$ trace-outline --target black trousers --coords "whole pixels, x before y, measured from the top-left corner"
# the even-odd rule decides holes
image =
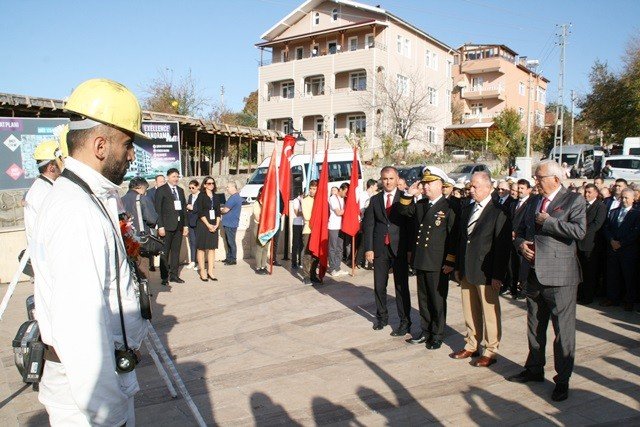
[[[607,298],[614,303],[618,303],[623,302],[629,304],[635,303],[637,282],[637,273],[638,251],[633,247],[625,247],[614,252],[610,247],[607,251],[607,277],[606,288]]]
[[[429,337],[435,340],[443,340],[446,321],[446,301],[448,293],[448,276],[440,271],[428,271],[416,269],[417,289],[421,326],[424,336]]]
[[[395,295],[397,310],[400,321],[400,325],[409,327],[411,324],[410,313],[411,307],[408,283],[408,265],[406,256],[395,256],[387,245],[382,253],[375,252],[374,264],[374,293],[377,309],[376,314],[377,320],[387,323],[389,318],[387,306],[387,289],[389,274],[389,270],[393,267],[393,274],[395,289]]]
[[[600,265],[600,260],[596,249],[589,251],[582,251],[578,250],[578,257],[581,267],[583,280],[578,289],[578,301],[585,303],[589,303],[593,302],[595,294],[597,288],[598,272]]]
[[[302,233],[304,226],[302,225],[295,225],[295,223],[292,227],[293,229],[292,244],[291,265],[301,265],[301,257],[303,249],[303,244]]]
[[[164,239],[164,253],[160,260],[160,271],[162,280],[166,280],[170,277],[175,278],[179,277],[178,271],[179,265],[179,258],[183,237],[182,232],[182,228],[179,228],[174,231],[166,231]]]
[[[568,383],[573,370],[575,357],[575,335],[577,286],[545,286],[539,282],[535,270],[531,268],[525,291],[527,303],[527,317],[529,353],[525,365],[527,369],[536,374],[544,372],[547,331],[549,320],[552,322],[555,338],[553,342],[554,366],[557,374],[554,379],[556,383]]]
[[[511,266],[511,275],[510,290],[513,295],[517,294],[518,288],[518,282],[521,282],[521,278],[520,269],[522,260],[520,255],[517,252],[513,246],[511,249],[511,256],[510,260]]]

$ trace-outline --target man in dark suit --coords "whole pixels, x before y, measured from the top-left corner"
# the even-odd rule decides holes
[[[453,271],[458,233],[456,215],[442,191],[443,184],[447,178],[444,172],[434,166],[425,169],[421,182],[424,186],[425,197],[414,203],[414,196],[419,193],[418,182],[414,183],[407,191],[409,195],[402,195],[400,201],[400,212],[413,220],[415,241],[412,252],[412,265],[416,273],[418,298],[422,332],[418,337],[406,341],[412,344],[425,344],[427,349],[439,349],[442,343],[446,321],[446,301],[449,285],[449,274]]]
[[[477,172],[472,176],[471,195],[475,202],[470,205],[463,207],[460,220],[460,231],[459,246],[456,258],[456,275],[460,280],[462,295],[463,313],[467,330],[464,348],[449,354],[452,359],[463,359],[479,355],[480,345],[484,339],[486,347],[483,355],[470,363],[477,367],[488,367],[496,362],[501,335],[501,326],[499,292],[506,277],[512,230],[510,221],[498,203],[492,200],[490,175],[486,172]]]
[[[634,190],[626,187],[622,192],[620,206],[610,211],[604,226],[603,234],[608,245],[607,250],[607,283],[606,288],[607,298],[601,302],[601,306],[608,306],[617,305],[624,299],[624,311],[632,311],[635,302],[637,282],[638,238],[640,234],[640,211],[633,208],[634,198]]]
[[[604,203],[598,199],[598,188],[593,184],[588,184],[585,188],[586,212],[587,230],[584,238],[578,242],[578,255],[582,272],[582,282],[578,288],[578,294],[577,301],[581,304],[587,305],[592,303],[595,294],[600,258],[606,255],[600,252],[600,245],[597,244],[600,236],[600,231],[607,217],[607,209]]]
[[[387,295],[386,291],[390,269],[393,269],[394,282],[396,293],[396,304],[400,323],[397,329],[392,332],[391,336],[405,336],[410,330],[411,323],[410,314],[411,305],[408,285],[407,234],[408,227],[406,218],[399,213],[400,192],[397,188],[398,172],[393,166],[387,166],[382,169],[381,176],[383,191],[371,197],[362,225],[365,254],[366,260],[374,265],[374,291],[377,310],[373,330],[381,330],[388,324]]]
[[[519,227],[514,244],[530,265],[529,276],[526,285],[528,338],[529,352],[523,371],[506,379],[515,382],[544,381],[545,350],[548,322],[552,320],[556,337],[554,341],[554,363],[557,374],[554,378],[556,386],[552,394],[552,401],[567,400],[569,379],[573,370],[575,355],[575,323],[577,287],[582,278],[577,255],[577,241],[582,240],[586,233],[586,206],[584,198],[577,193],[570,192],[561,186],[561,180],[566,175],[564,169],[556,162],[548,160],[540,163],[535,173],[539,195],[532,200]]]
[[[621,202],[621,194],[624,189],[628,187],[628,182],[622,178],[618,178],[614,183],[611,196],[604,199],[604,202],[607,208],[607,213],[614,209],[619,207]]]
[[[166,180],[164,175],[157,175],[155,178],[155,186],[147,191],[147,196],[151,199],[152,203],[155,203],[155,195],[158,188],[166,184]]]
[[[517,201],[510,206],[509,218],[511,219],[513,231],[513,239],[521,222],[528,205],[531,199],[531,183],[526,179],[520,179],[517,183]],[[510,292],[514,299],[523,299],[524,297],[521,291],[523,285],[526,281],[528,273],[528,263],[524,262],[522,256],[518,253],[513,245],[511,245],[511,275]]]
[[[177,283],[184,283],[184,280],[179,278],[179,256],[181,248],[183,236],[187,236],[188,232],[186,202],[184,191],[178,184],[180,177],[179,170],[172,168],[167,171],[167,183],[157,189],[155,197],[155,207],[158,214],[158,235],[164,238],[164,254],[160,262],[162,284],[166,286],[169,281]]]

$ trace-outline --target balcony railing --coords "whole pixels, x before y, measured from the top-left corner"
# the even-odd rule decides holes
[[[352,52],[370,49],[379,49],[383,51],[387,50],[386,45],[378,42],[373,42],[369,43],[360,43],[356,45],[349,45],[343,46],[339,49],[330,49],[326,47],[320,48],[317,52],[309,54],[309,50],[307,48],[305,53],[306,55],[301,58],[297,58],[295,50],[290,50],[287,58],[283,58],[280,56],[273,56],[268,58],[264,58],[258,61],[260,66],[264,66],[279,63],[310,59],[331,55],[343,54],[347,54]]]
[[[368,91],[366,88],[356,90],[349,87],[343,87],[334,89],[326,88],[326,87],[320,92],[316,93],[295,91],[295,95],[293,96],[285,97],[280,94],[276,94],[272,95],[262,96],[262,100],[265,102],[284,102],[289,101],[293,99],[307,99],[319,97],[323,97],[324,95],[339,94],[351,93],[358,94],[362,94]]]
[[[484,96],[495,96],[504,94],[505,89],[503,85],[479,85],[477,86],[472,86],[468,88],[463,88],[462,93],[462,97],[477,96],[479,97]]]

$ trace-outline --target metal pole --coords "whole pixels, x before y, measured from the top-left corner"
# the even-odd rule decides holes
[[[570,111],[571,117],[571,126],[570,141],[570,145],[574,145],[574,126],[575,118],[574,114],[575,100],[575,91],[571,90],[570,94],[571,98],[571,113]]]
[[[177,393],[166,371],[162,365],[160,360],[148,337],[145,337],[144,341],[143,341],[148,352],[157,368],[159,374],[165,383],[169,391],[172,398],[177,398]]]
[[[24,253],[20,262],[18,269],[15,273],[0,306],[0,321],[8,305],[9,301],[13,294],[17,285],[19,279],[30,257],[29,253],[29,249],[27,248]]]
[[[531,71],[529,71],[528,84],[527,114],[527,119],[526,148],[525,157],[531,157],[531,141],[530,143],[531,137],[531,97],[532,99],[531,93],[532,89],[531,84],[532,84]]]

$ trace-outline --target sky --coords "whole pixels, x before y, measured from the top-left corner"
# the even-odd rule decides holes
[[[178,80],[191,71],[203,95],[212,105],[220,102],[220,88],[224,86],[224,104],[234,110],[241,110],[245,96],[257,88],[259,51],[255,46],[264,32],[302,3],[294,0],[193,0],[171,1],[163,0],[57,1],[35,0],[0,0],[3,15],[1,27],[4,41],[0,61],[0,92],[51,98],[65,98],[79,82],[95,77],[107,77],[125,84],[141,98],[145,88],[162,70]],[[566,51],[565,86],[565,104],[569,103],[569,91],[573,89],[580,96],[589,92],[588,74],[596,58],[605,61],[615,70],[620,70],[627,40],[640,32],[640,1],[634,0],[502,0],[376,0],[363,2],[372,5],[377,4],[454,48],[466,42],[505,44],[521,55],[540,60],[540,72],[551,80],[547,98],[551,103],[556,99],[559,67],[558,24],[572,23]]]

